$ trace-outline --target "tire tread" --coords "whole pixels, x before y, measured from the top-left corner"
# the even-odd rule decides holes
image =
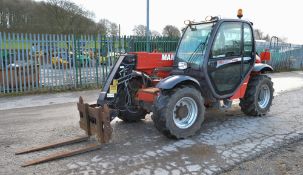
[[[266,81],[269,83],[269,87],[272,94],[273,94],[274,91],[273,86],[273,82],[272,82],[270,77],[266,75],[257,75],[250,78],[244,97],[240,99],[240,103],[241,111],[247,115],[252,116],[261,116],[265,115],[267,111],[265,112],[259,109],[258,106],[256,99],[257,91],[259,87],[262,82]],[[269,103],[268,110],[272,104],[272,102],[273,96],[272,96]]]

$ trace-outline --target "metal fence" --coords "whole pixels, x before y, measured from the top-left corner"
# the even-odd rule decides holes
[[[276,71],[286,71],[303,69],[303,45],[298,45],[287,43],[279,43],[261,42],[257,42],[257,48],[256,48],[259,53],[264,50],[268,48],[271,53],[271,60],[267,63],[270,64],[275,70]]]
[[[44,90],[49,91],[59,89],[84,88],[91,86],[100,86],[104,81],[115,61],[121,53],[130,52],[142,51],[146,50],[146,37],[140,37],[127,36],[119,37],[111,37],[99,35],[84,35],[78,36],[74,35],[44,34],[32,34],[0,33],[0,93],[10,93],[15,92],[17,93],[30,92],[38,90]],[[150,51],[171,52],[175,51],[178,42],[178,38],[154,37],[150,39]]]
[[[140,37],[127,36],[119,37],[111,37],[99,35],[84,35],[78,36],[74,35],[44,34],[32,34],[0,33],[0,93],[20,93],[38,91],[42,90],[47,91],[78,88],[95,87],[99,87],[104,81],[115,61],[121,53],[141,51],[146,51],[146,37]],[[282,44],[269,47],[270,44],[265,42],[257,42],[257,50],[260,52],[266,48],[270,48],[272,55],[272,60],[269,64],[278,70],[283,70],[302,69],[303,51],[303,47],[298,45]],[[150,50],[162,52],[175,52],[178,42],[178,38],[154,37],[150,41]]]

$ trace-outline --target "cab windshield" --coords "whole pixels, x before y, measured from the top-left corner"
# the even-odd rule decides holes
[[[199,66],[204,58],[205,53],[205,49],[208,41],[209,36],[214,25],[214,23],[204,23],[200,24],[197,24],[189,26],[186,29],[181,40],[179,47],[176,54],[176,61],[179,62],[186,62],[191,64],[191,66]]]

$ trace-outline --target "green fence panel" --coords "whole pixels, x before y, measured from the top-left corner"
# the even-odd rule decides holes
[[[12,33],[0,32],[0,93],[20,93],[38,91],[51,91],[55,89],[62,90],[77,88],[98,87],[102,86],[110,70],[119,56],[121,54],[129,52],[147,52],[147,42],[146,37],[134,36],[106,36],[99,34],[94,35],[54,34],[42,34]],[[303,69],[303,46],[281,43],[270,46],[270,42],[256,42],[256,51],[259,53],[267,49],[271,50],[272,58],[268,64],[272,65],[276,71],[285,70]],[[150,52],[175,52],[178,45],[179,38],[161,37],[151,37],[149,46]]]

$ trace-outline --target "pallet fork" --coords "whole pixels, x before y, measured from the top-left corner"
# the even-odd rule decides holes
[[[20,150],[15,153],[16,155],[34,152],[36,151],[40,151],[48,149],[81,142],[88,141],[91,136],[96,136],[97,143],[90,144],[84,147],[72,150],[59,152],[43,157],[31,160],[26,162],[20,166],[24,167],[50,161],[72,156],[75,155],[100,149],[102,143],[108,143],[110,139],[113,130],[110,124],[110,110],[106,103],[102,107],[95,104],[91,105],[84,103],[83,99],[81,96],[77,105],[79,111],[80,119],[79,123],[80,127],[86,132],[86,136],[78,137],[64,140],[52,143],[24,149]]]

